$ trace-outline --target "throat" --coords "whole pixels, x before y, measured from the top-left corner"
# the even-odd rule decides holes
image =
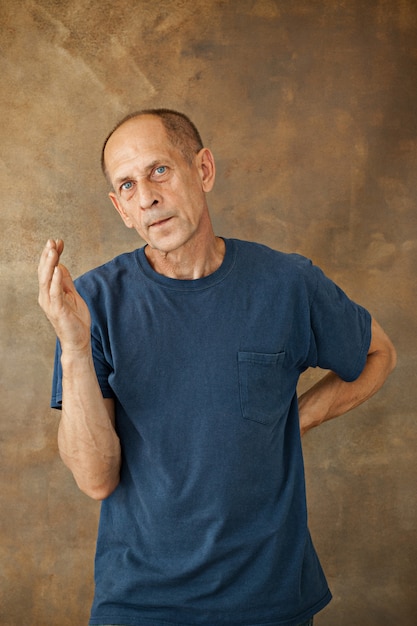
[[[170,278],[181,280],[194,280],[202,278],[215,272],[222,264],[225,254],[225,241],[221,238],[215,236],[212,246],[194,251],[188,250],[174,251],[165,253],[152,248],[148,245],[145,249],[146,256],[152,268],[158,273]]]

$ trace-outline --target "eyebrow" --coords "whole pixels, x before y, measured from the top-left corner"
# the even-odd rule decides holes
[[[125,175],[123,176],[117,177],[115,180],[115,186],[119,186],[125,182],[130,181],[135,176],[131,175]],[[160,165],[163,161],[160,159],[154,159],[150,164],[146,166],[145,171],[148,172],[152,171],[156,166]]]

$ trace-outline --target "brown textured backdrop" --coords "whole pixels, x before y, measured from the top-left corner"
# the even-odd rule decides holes
[[[56,452],[57,417],[48,407],[54,338],[36,303],[36,265],[41,248],[49,235],[66,239],[65,260],[75,275],[139,244],[134,234],[125,228],[108,201],[97,162],[102,140],[117,119],[133,109],[158,105],[179,108],[192,116],[218,160],[218,183],[210,198],[217,234],[254,239],[286,251],[297,251],[311,257],[354,298],[366,305],[392,336],[400,355],[398,368],[380,395],[347,416],[310,433],[304,441],[311,527],[335,600],[317,619],[317,626],[414,626],[417,622],[417,511],[416,340],[417,58],[417,5],[415,0],[169,0],[153,2],[146,0],[2,0],[0,7],[1,128],[0,183],[2,191],[0,285],[1,292],[0,615],[1,626],[78,626],[86,623],[92,592],[92,562],[99,505],[78,492]],[[304,385],[315,379],[308,373]]]

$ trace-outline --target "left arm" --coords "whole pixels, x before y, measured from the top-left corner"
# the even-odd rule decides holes
[[[396,365],[396,351],[389,338],[377,322],[373,319],[371,328],[372,338],[365,366],[360,376],[354,382],[345,382],[333,372],[329,373],[299,398],[300,431],[302,435],[310,429],[326,421],[341,415],[354,408],[368,399],[379,390]]]

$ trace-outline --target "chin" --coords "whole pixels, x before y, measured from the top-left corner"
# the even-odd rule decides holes
[[[151,241],[148,242],[151,248],[159,252],[164,255],[178,251],[189,243],[192,238],[192,234],[188,234],[182,237],[176,236],[170,236],[155,238]]]

